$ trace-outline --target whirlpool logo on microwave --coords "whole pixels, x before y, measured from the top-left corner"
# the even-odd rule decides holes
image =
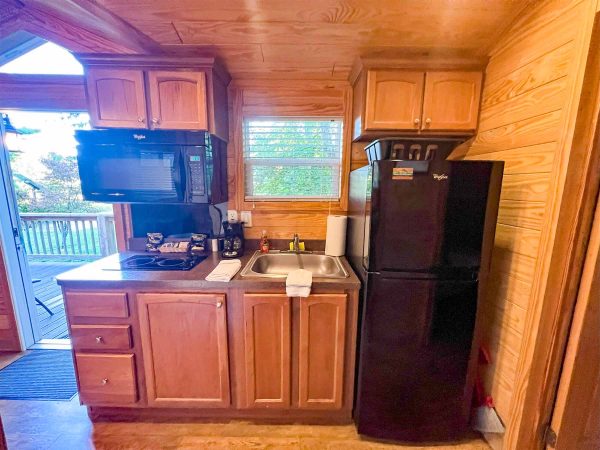
[[[433,176],[434,180],[439,181],[446,180],[448,179],[448,175],[446,174],[441,174],[433,173]]]

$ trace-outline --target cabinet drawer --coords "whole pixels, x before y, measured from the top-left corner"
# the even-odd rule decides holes
[[[85,292],[67,292],[65,300],[66,302],[68,315],[74,317],[97,317],[126,318],[129,316],[129,312],[126,293],[118,292]]]
[[[71,328],[71,342],[75,350],[126,350],[131,348],[131,331],[129,325],[73,325]]]
[[[135,403],[137,399],[137,393],[135,377],[134,354],[120,355],[75,353],[79,383],[79,394],[82,403],[90,405],[99,404],[128,404]]]

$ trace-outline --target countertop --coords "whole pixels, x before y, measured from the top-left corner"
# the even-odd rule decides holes
[[[206,277],[217,265],[222,259],[218,253],[210,253],[205,260],[189,271],[144,271],[120,270],[119,261],[136,254],[145,254],[141,252],[122,252],[84,265],[56,276],[58,284],[66,287],[86,289],[95,288],[142,288],[171,289],[218,289],[222,290],[231,288],[246,289],[278,289],[285,290],[285,278],[275,278],[241,277],[241,272],[254,253],[252,250],[240,258],[243,267],[230,282],[205,281]],[[313,277],[313,288],[325,288],[356,289],[360,288],[360,282],[345,258],[339,257],[350,277],[342,279],[323,278]]]

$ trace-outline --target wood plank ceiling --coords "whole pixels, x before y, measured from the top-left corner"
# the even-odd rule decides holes
[[[374,0],[368,2],[361,0],[95,0],[101,5],[169,49],[197,51],[197,46],[222,57],[234,77],[271,77],[275,75],[337,79],[346,79],[353,63],[358,57],[386,59],[429,58],[485,59],[487,53],[502,32],[531,0]]]

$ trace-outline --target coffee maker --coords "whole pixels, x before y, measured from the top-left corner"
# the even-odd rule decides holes
[[[237,258],[243,256],[244,248],[243,222],[233,222],[225,221],[223,223],[224,235],[222,257],[225,258]]]

